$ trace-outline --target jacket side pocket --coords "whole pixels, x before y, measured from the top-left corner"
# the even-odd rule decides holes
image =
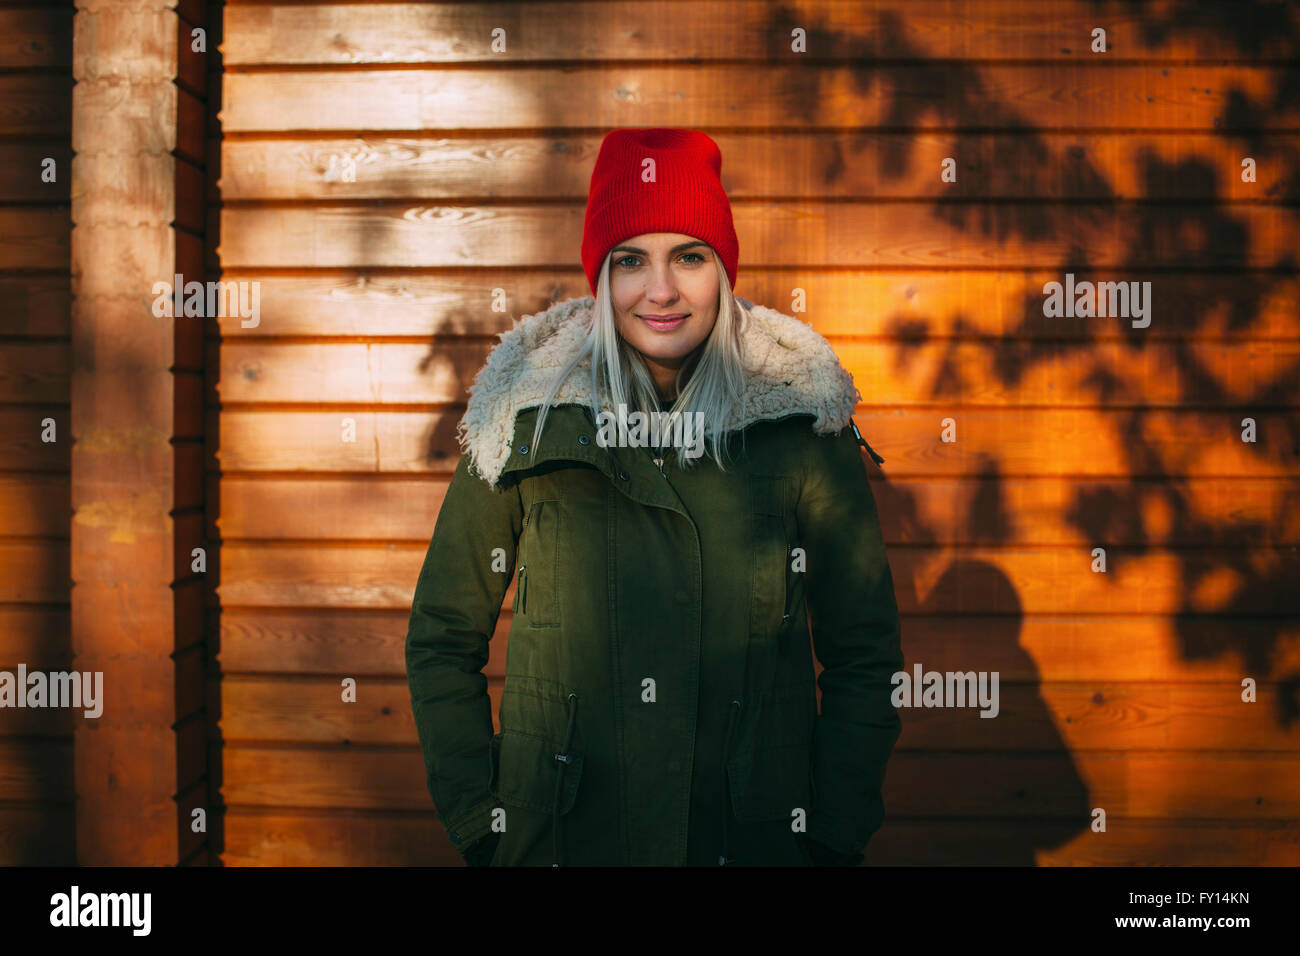
[[[568,692],[562,685],[547,679],[508,674],[501,702],[501,730],[496,739],[493,795],[504,804],[550,813],[556,808],[556,777],[563,770],[559,800],[559,814],[567,813],[575,802],[582,776],[584,748],[566,701]],[[566,736],[570,737],[567,753],[565,749]]]
[[[556,808],[554,790],[561,744],[551,739],[524,732],[507,730],[502,732],[499,750],[499,776],[494,793],[504,804],[550,813]],[[558,811],[562,816],[571,809],[576,799],[582,773],[583,755],[570,748],[569,760],[564,771]]]
[[[816,705],[813,687],[802,683],[774,689],[761,700],[753,712],[754,722],[746,728],[742,748],[727,762],[733,813],[740,822],[759,822],[779,819],[789,822],[796,809],[810,815],[812,795],[812,750]]]
[[[733,811],[737,821],[751,823],[775,820],[791,822],[796,811],[803,811],[806,820],[811,811],[811,745],[791,745],[776,747],[761,747],[733,759],[728,767]]]

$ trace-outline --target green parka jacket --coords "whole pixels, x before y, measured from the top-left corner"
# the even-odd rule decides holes
[[[500,831],[492,865],[809,865],[800,831],[836,853],[859,854],[883,821],[882,780],[901,725],[891,701],[891,676],[903,668],[894,585],[859,444],[850,416],[860,395],[827,342],[805,322],[749,302],[741,349],[748,369],[744,434],[725,473],[707,453],[682,471],[673,453],[657,461],[651,449],[598,444],[584,360],[559,391],[536,454],[530,447],[537,407],[556,372],[590,329],[592,300],[588,295],[521,319],[496,345],[476,378],[459,432],[464,453],[451,480],[415,591],[405,650],[413,712],[435,807],[457,851]],[[482,668],[502,603],[512,581],[516,585],[497,735]],[[818,714],[808,613],[823,693]]]

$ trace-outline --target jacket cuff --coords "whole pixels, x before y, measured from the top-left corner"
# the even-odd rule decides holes
[[[477,840],[491,832],[492,816],[497,801],[490,797],[481,801],[453,819],[443,821],[447,836],[453,847],[457,852],[463,855],[466,848]]]
[[[860,841],[853,836],[854,832],[860,828],[849,821],[836,818],[815,810],[809,819],[806,836],[830,850],[847,857],[853,857],[863,853],[869,839]]]

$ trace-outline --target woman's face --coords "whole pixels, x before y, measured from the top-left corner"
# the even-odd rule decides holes
[[[642,234],[618,244],[611,250],[610,285],[617,330],[644,358],[662,394],[671,396],[677,370],[709,336],[717,318],[719,283],[715,254],[708,244],[688,235],[673,233]]]

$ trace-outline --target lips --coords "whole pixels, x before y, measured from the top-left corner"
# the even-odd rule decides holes
[[[681,313],[675,313],[660,316],[652,315],[639,315],[638,317],[651,329],[662,332],[671,331],[683,325],[688,315]]]

